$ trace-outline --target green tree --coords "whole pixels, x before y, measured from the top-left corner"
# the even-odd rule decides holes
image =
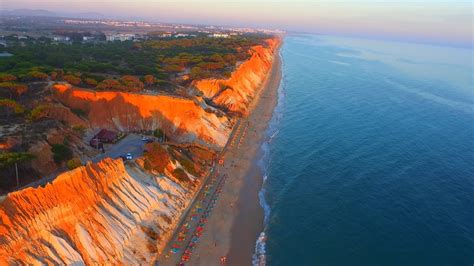
[[[53,144],[52,146],[53,158],[56,164],[60,164],[61,162],[66,161],[72,158],[73,157],[73,153],[71,149],[67,146],[64,144]]]
[[[28,87],[26,85],[22,84],[15,83],[11,82],[1,82],[0,85],[0,91],[7,91],[11,99],[13,96],[14,95],[19,97],[20,96],[24,93],[28,91]]]
[[[15,101],[10,99],[0,99],[0,107],[4,107],[0,109],[4,109],[4,113],[8,121],[9,120],[12,113],[12,112],[16,114],[23,114],[25,110],[23,106],[19,104]]]
[[[16,180],[17,186],[18,188],[19,184],[18,165],[19,164],[28,161],[29,161],[35,158],[35,156],[29,153],[21,152],[8,152],[6,153],[1,153],[0,156],[0,169],[2,169],[15,165]]]
[[[140,91],[144,88],[144,84],[136,77],[131,75],[125,75],[121,77],[120,80],[127,90],[132,91]]]
[[[71,170],[76,168],[82,166],[82,163],[80,159],[76,157],[77,158],[73,158],[67,161],[66,166]]]
[[[33,121],[36,121],[46,116],[49,108],[50,108],[50,106],[46,104],[37,106],[33,109],[32,109],[29,115],[29,119]]]
[[[17,80],[16,76],[10,74],[4,73],[0,73],[0,82],[4,82],[15,81]]]
[[[112,79],[105,79],[97,85],[96,89],[99,90],[122,90],[122,85],[119,81]]]
[[[98,83],[95,79],[91,78],[85,78],[84,81],[84,83],[92,87],[96,87]]]
[[[65,75],[63,79],[72,85],[76,86],[80,84],[81,83],[81,79],[80,78],[73,75]]]
[[[152,75],[145,75],[144,78],[144,83],[148,86],[152,86],[155,82],[155,77]]]
[[[43,81],[47,79],[48,77],[49,76],[45,73],[38,71],[32,71],[28,73],[27,74],[24,78],[27,81]]]
[[[160,139],[164,137],[164,134],[162,130],[160,129],[155,129],[153,133],[153,134],[155,137]]]

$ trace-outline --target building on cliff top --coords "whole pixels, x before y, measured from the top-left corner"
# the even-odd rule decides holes
[[[114,143],[119,139],[119,135],[117,132],[110,130],[104,129],[102,129],[91,139],[90,144],[91,146],[96,147],[97,147],[98,143]]]

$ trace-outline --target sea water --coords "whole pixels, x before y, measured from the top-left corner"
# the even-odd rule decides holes
[[[474,101],[472,49],[441,47],[427,45],[311,35],[292,35],[287,37],[281,50],[283,75],[279,95],[279,102],[268,130],[268,140],[263,144],[260,165],[266,176],[260,197],[265,212],[265,230],[257,241],[254,265],[264,260],[269,265],[474,265]]]

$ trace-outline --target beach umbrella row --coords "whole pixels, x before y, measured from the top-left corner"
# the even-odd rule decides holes
[[[183,263],[189,260],[193,251],[197,244],[204,231],[204,227],[207,223],[207,219],[215,206],[219,196],[222,191],[222,188],[227,178],[226,174],[221,179],[217,186],[211,199],[210,199],[206,209],[203,212],[200,219],[198,224],[195,229],[191,238],[181,258],[181,262]],[[191,214],[192,218],[198,216],[192,216],[198,212]],[[197,210],[199,208],[196,208],[196,212]]]

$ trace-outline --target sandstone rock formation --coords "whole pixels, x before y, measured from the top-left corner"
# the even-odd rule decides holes
[[[84,89],[73,88],[69,85],[57,84],[52,87],[58,100],[69,108],[49,110],[47,115],[74,124],[113,128],[124,131],[161,129],[191,154],[183,155],[177,150],[164,149],[149,144],[143,158],[137,159],[135,163],[124,164],[122,160],[105,159],[64,173],[43,187],[29,187],[9,194],[0,200],[0,265],[23,264],[39,265],[44,264],[67,265],[77,263],[85,263],[91,265],[135,265],[150,264],[154,256],[161,251],[172,233],[180,216],[199,187],[201,181],[197,175],[205,176],[206,164],[214,155],[205,149],[210,146],[223,147],[229,137],[232,125],[232,118],[217,115],[200,100],[161,95],[148,95],[118,92],[96,92]],[[279,39],[269,39],[266,46],[257,46],[252,48],[250,60],[242,63],[228,80],[214,79],[199,81],[194,84],[216,107],[241,115],[247,115],[249,104],[268,74]],[[75,108],[83,110],[87,116],[87,122],[69,111]],[[41,155],[49,145],[45,142],[34,147],[32,151]],[[49,150],[48,159],[36,167],[50,171],[51,155]],[[200,143],[203,147],[188,147],[189,143]]]
[[[136,166],[126,167],[121,159],[106,159],[96,164],[90,164],[62,174],[51,183],[43,187],[25,189],[8,194],[0,203],[0,265],[23,264],[44,264],[69,265],[75,263],[86,263],[91,265],[104,264],[120,264],[137,265],[149,262],[156,251],[161,249],[166,242],[181,212],[188,202],[192,194],[189,190],[165,177],[149,175]],[[180,166],[169,162],[176,168]]]
[[[233,72],[230,78],[226,80],[212,79],[208,79],[195,82],[195,86],[198,90],[202,91],[205,97],[212,100],[212,102],[218,106],[235,113],[242,115],[247,115],[249,104],[262,84],[264,82],[271,67],[274,54],[280,42],[279,39],[267,39],[267,47],[259,46],[252,47],[251,52],[251,58],[240,65],[237,70]]]
[[[214,113],[208,112],[200,105],[191,99],[161,95],[148,95],[118,92],[96,92],[83,89],[73,88],[69,85],[57,84],[52,87],[56,92],[56,97],[64,104],[71,108],[76,108],[85,111],[91,124],[98,127],[116,128],[122,131],[162,129],[169,136],[180,142],[195,142],[222,147],[229,136],[231,128],[230,120],[226,117],[219,117]]]

